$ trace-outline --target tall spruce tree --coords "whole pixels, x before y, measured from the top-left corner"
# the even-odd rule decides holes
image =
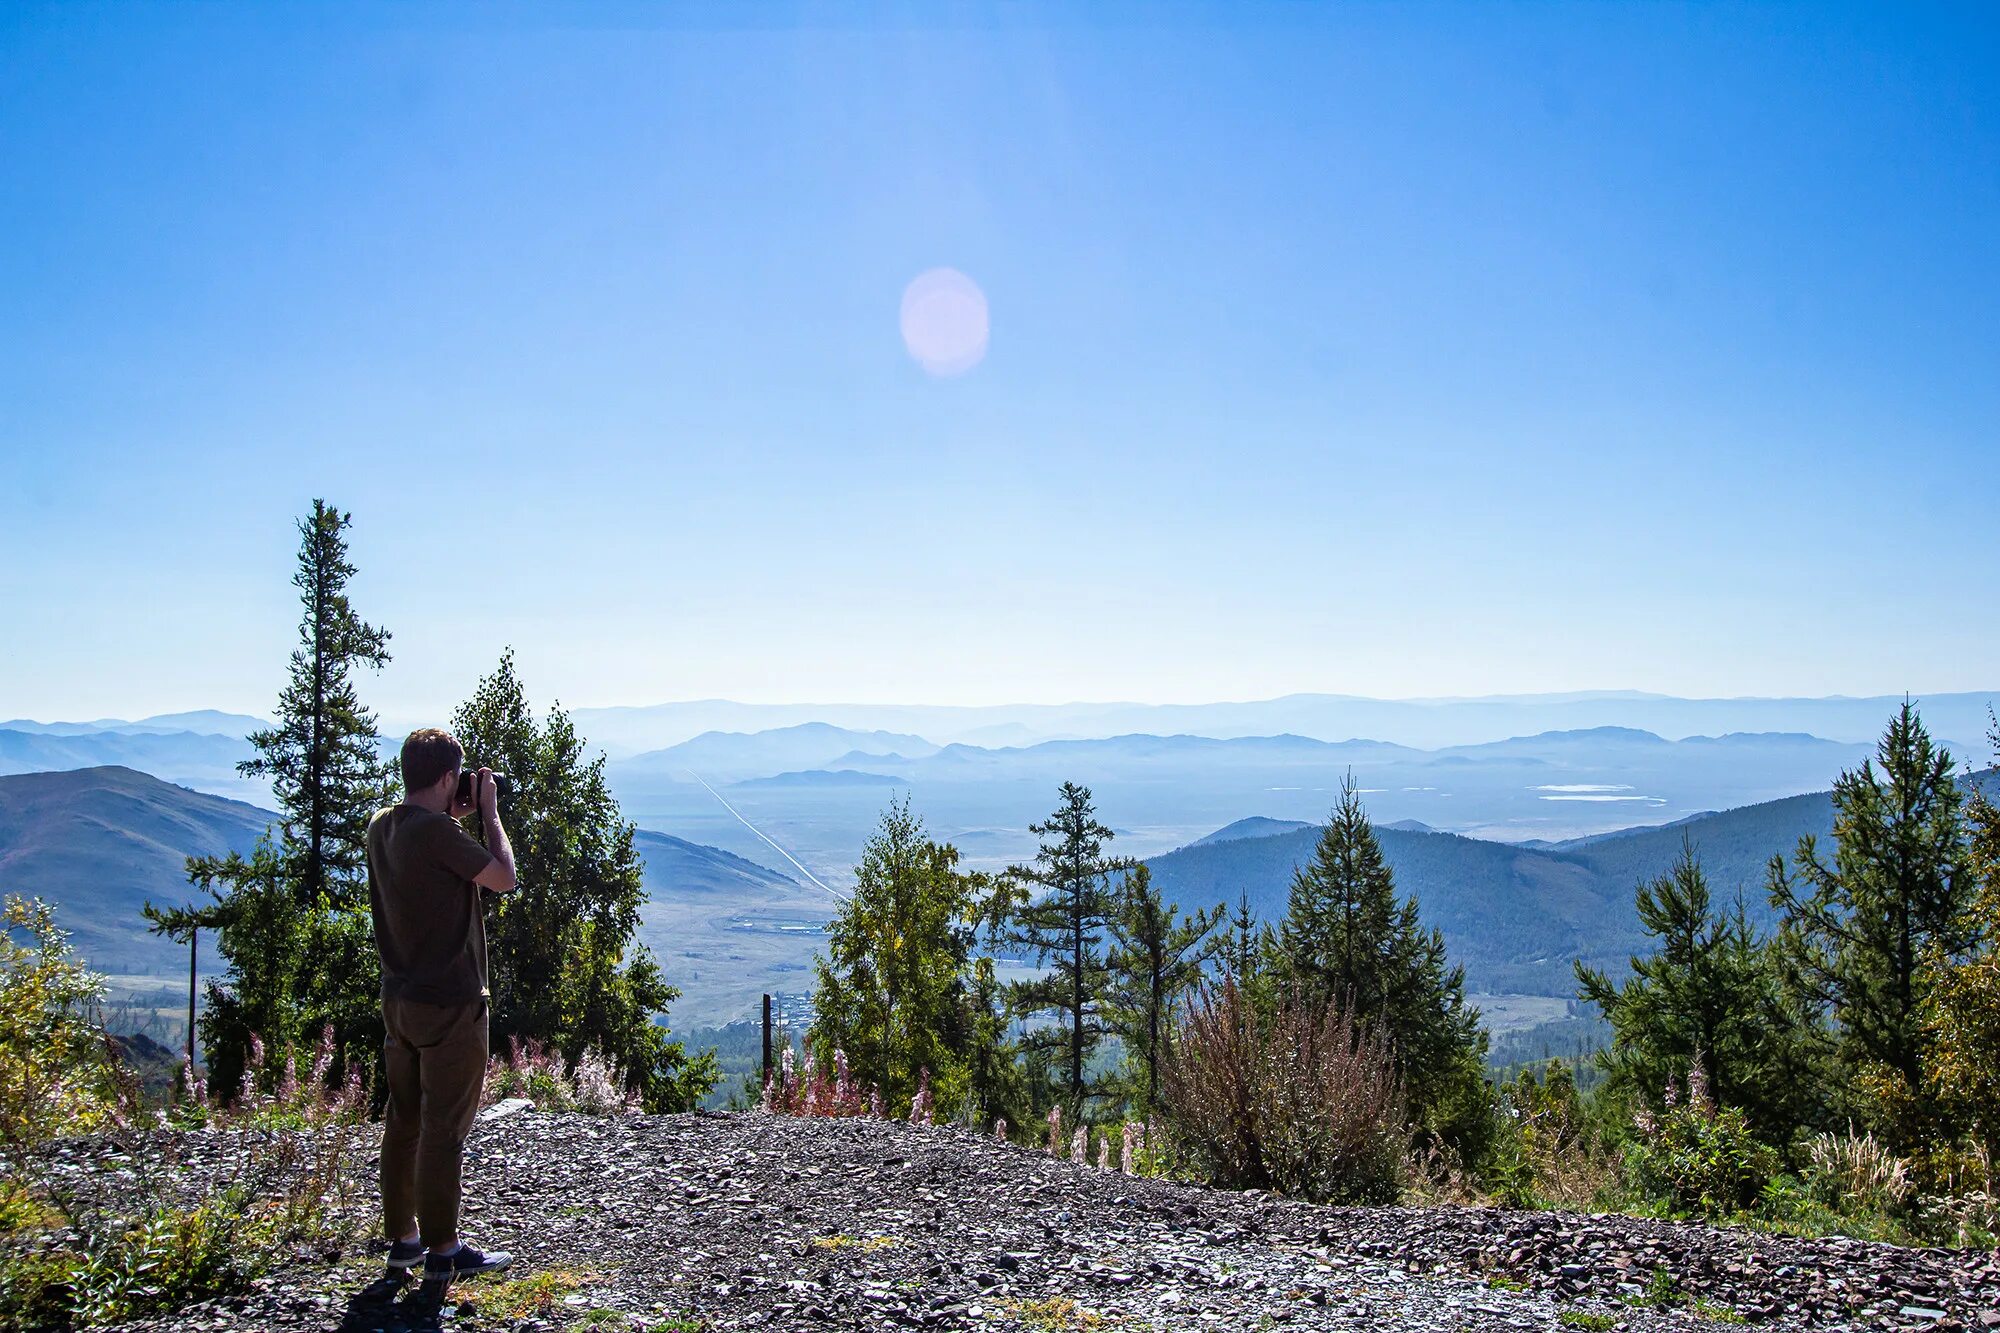
[[[1813,837],[1802,838],[1792,865],[1774,856],[1769,871],[1769,900],[1783,914],[1774,949],[1792,992],[1830,1022],[1823,1030],[1843,1071],[1849,1113],[1888,1138],[1900,1152],[1916,1151],[1937,1134],[1938,1106],[1925,1081],[1928,1038],[1923,1021],[1927,956],[1962,954],[1972,942],[1969,907],[1977,881],[1969,865],[1961,798],[1950,753],[1934,744],[1914,706],[1907,700],[1890,722],[1871,761],[1838,776],[1833,791],[1835,847],[1831,861],[1824,859]]]
[[[572,1062],[594,1048],[617,1064],[650,1110],[686,1110],[699,1103],[720,1076],[712,1052],[691,1057],[663,1023],[679,991],[667,982],[651,952],[633,940],[646,894],[634,832],[606,785],[603,757],[586,758],[586,745],[559,704],[536,720],[509,649],[452,718],[469,766],[482,765],[509,774],[516,787],[503,809],[520,887],[496,901],[488,937],[492,1032],[496,1043],[516,1036],[553,1046]],[[479,815],[467,819],[477,835]]]
[[[1271,940],[1267,968],[1275,985],[1307,1003],[1340,1005],[1357,1023],[1381,1027],[1394,1047],[1396,1067],[1413,1121],[1470,1152],[1488,1120],[1483,1075],[1486,1035],[1464,997],[1463,968],[1449,965],[1441,932],[1423,929],[1415,897],[1398,901],[1393,877],[1350,774],[1310,861],[1295,872],[1285,914]]]
[[[1110,1028],[1123,1039],[1131,1069],[1132,1102],[1142,1115],[1150,1117],[1159,1104],[1159,1068],[1172,1024],[1174,1004],[1200,979],[1205,964],[1228,940],[1214,933],[1226,910],[1222,904],[1185,916],[1152,885],[1149,868],[1142,863],[1131,869],[1113,898],[1108,922],[1113,944],[1107,956],[1108,984],[1104,1011]]]
[[[1096,819],[1091,790],[1068,781],[1060,787],[1058,807],[1048,820],[1031,825],[1029,831],[1042,839],[1034,864],[1013,866],[1006,872],[1011,911],[1005,939],[1051,969],[1043,976],[1010,984],[1009,1001],[1017,1015],[1053,1012],[1060,1022],[1027,1031],[1022,1042],[1029,1050],[1045,1050],[1058,1081],[1054,1090],[1072,1120],[1082,1116],[1087,1099],[1100,1093],[1086,1080],[1086,1068],[1105,1031],[1101,1004],[1107,975],[1102,940],[1110,905],[1110,877],[1130,868],[1130,862],[1108,856],[1104,849],[1114,832]]]
[[[207,904],[180,910],[146,909],[156,931],[183,938],[193,927],[214,927],[228,971],[226,981],[211,984],[201,1029],[211,1079],[219,1088],[236,1085],[253,1034],[280,1048],[308,1043],[330,1024],[344,1058],[374,1062],[380,1049],[379,971],[366,893],[365,834],[368,817],[395,792],[394,767],[383,759],[374,715],[359,700],[357,675],[386,666],[388,633],[364,622],[349,602],[346,588],[355,572],[345,544],[352,517],[317,499],[298,525],[301,540],[294,582],[304,608],[287,684],[280,696],[275,724],[248,737],[257,757],[238,765],[244,776],[269,778],[281,816],[274,833],[252,856],[196,857],[188,860],[189,879],[210,898]]]
[[[1802,1126],[1817,1119],[1817,1088],[1804,1045],[1801,1016],[1788,999],[1740,900],[1732,912],[1716,908],[1693,841],[1684,837],[1681,852],[1668,873],[1637,887],[1635,898],[1642,929],[1658,943],[1652,956],[1631,958],[1631,977],[1617,985],[1603,972],[1575,963],[1581,998],[1596,1005],[1613,1028],[1614,1042],[1597,1056],[1611,1094],[1657,1106],[1670,1080],[1682,1080],[1699,1062],[1712,1094],[1720,1104],[1741,1108],[1764,1142],[1783,1144]]]
[[[816,1017],[809,1039],[819,1060],[830,1061],[836,1049],[844,1051],[856,1077],[879,1088],[892,1115],[906,1112],[923,1070],[929,1071],[935,1104],[955,1108],[971,1096],[977,1118],[987,1118],[986,1101],[999,1090],[994,1045],[1004,1043],[1004,1029],[993,1020],[991,977],[982,978],[974,954],[978,919],[991,886],[987,877],[960,871],[958,849],[928,838],[907,797],[888,806],[863,850],[852,894],[829,927],[827,954],[817,961]]]

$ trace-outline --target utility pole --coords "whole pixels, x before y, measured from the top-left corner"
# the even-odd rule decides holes
[[[190,927],[190,959],[187,1034],[187,1056],[189,1081],[192,1088],[195,1066],[197,971],[198,941],[199,926]]]
[[[762,999],[762,1080],[765,1085],[769,1084],[772,1067],[772,996],[768,993],[764,993]]]

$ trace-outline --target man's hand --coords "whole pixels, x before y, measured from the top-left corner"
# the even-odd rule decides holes
[[[475,880],[481,888],[494,893],[507,893],[517,887],[516,871],[511,846],[499,816],[497,805],[497,784],[491,769],[483,767],[478,770],[473,783],[474,793],[488,850],[495,858]]]
[[[462,819],[474,813],[478,806],[477,794],[479,789],[476,774],[470,784],[455,782],[448,807],[448,816],[454,819]],[[457,797],[457,792],[465,786],[469,786],[471,799],[460,801]]]

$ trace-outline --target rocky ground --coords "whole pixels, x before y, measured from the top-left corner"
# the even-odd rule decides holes
[[[1774,1328],[2000,1329],[2000,1256],[1906,1249],[1839,1240],[1811,1241],[1627,1218],[1461,1208],[1332,1209],[1100,1172],[954,1130],[860,1120],[800,1120],[753,1113],[595,1119],[522,1110],[481,1121],[468,1148],[466,1234],[476,1244],[517,1254],[507,1275],[460,1282],[441,1305],[379,1280],[380,1254],[366,1245],[292,1262],[244,1295],[126,1327],[151,1333],[174,1331],[586,1329],[686,1333],[742,1329],[1245,1330],[1697,1329],[1747,1321]],[[203,1148],[184,1150],[189,1175],[199,1177]]]

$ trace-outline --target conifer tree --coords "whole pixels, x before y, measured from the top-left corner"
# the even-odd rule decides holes
[[[1947,953],[1943,942],[1932,942],[1926,962],[1930,982],[1921,1013],[1926,1042],[1926,1087],[1944,1108],[1948,1120],[1965,1126],[1990,1162],[2000,1162],[2000,811],[1985,790],[1976,790],[1967,805],[1968,867],[1978,887],[1959,934],[1963,952]],[[2000,747],[2000,728],[1995,728],[1994,743]]]
[[[856,869],[854,891],[828,929],[828,953],[819,959],[812,1044],[818,1059],[829,1063],[836,1048],[844,1051],[856,1077],[879,1088],[892,1115],[906,1112],[922,1072],[928,1069],[935,1104],[950,1108],[973,1096],[983,1120],[986,1100],[1004,1094],[1004,1077],[996,1068],[996,1048],[1004,1043],[1004,1031],[989,1008],[994,989],[990,961],[973,959],[977,923],[990,884],[986,877],[958,871],[958,849],[929,839],[907,799],[889,804]]]
[[[189,878],[211,901],[189,909],[146,909],[155,931],[183,938],[192,927],[214,927],[229,979],[211,986],[201,1029],[211,1080],[217,1087],[235,1087],[253,1034],[278,1048],[303,1046],[331,1023],[344,1059],[376,1060],[380,1045],[379,972],[366,893],[365,832],[369,815],[394,796],[394,769],[381,755],[375,716],[359,702],[357,675],[386,665],[388,634],[360,619],[345,590],[356,569],[348,560],[345,535],[352,518],[318,499],[298,526],[302,538],[294,580],[304,608],[288,681],[279,699],[275,724],[248,737],[258,754],[238,767],[245,776],[270,778],[281,819],[254,855],[189,858]]]
[[[1055,1090],[1071,1120],[1081,1117],[1086,1100],[1099,1092],[1086,1081],[1086,1067],[1105,1031],[1101,1005],[1106,977],[1103,938],[1109,907],[1109,878],[1132,864],[1106,855],[1104,847],[1115,835],[1096,818],[1090,789],[1065,781],[1059,792],[1060,805],[1050,818],[1029,827],[1042,840],[1034,864],[1011,867],[1007,873],[1011,909],[1006,941],[1027,951],[1052,970],[1042,977],[1012,983],[1008,993],[1016,1014],[1054,1011],[1060,1022],[1027,1032],[1024,1046],[1047,1051],[1058,1082]]]
[[[605,781],[603,755],[586,759],[586,745],[559,704],[537,721],[509,650],[453,717],[453,730],[465,749],[467,767],[483,765],[508,774],[514,785],[504,813],[520,886],[495,901],[488,938],[492,1036],[497,1045],[514,1036],[554,1046],[572,1063],[594,1048],[616,1063],[651,1110],[686,1110],[698,1104],[720,1076],[711,1052],[691,1058],[663,1023],[679,991],[668,983],[651,952],[633,940],[646,894],[632,823],[625,820]],[[478,833],[477,813],[467,823]]]
[[[1927,956],[1960,956],[1970,945],[1968,908],[1975,885],[1968,864],[1962,802],[1950,754],[1934,744],[1914,706],[1907,700],[1891,721],[1872,760],[1838,776],[1833,791],[1835,847],[1831,861],[1823,859],[1814,837],[1801,838],[1792,866],[1775,856],[1770,864],[1769,900],[1783,915],[1775,946],[1784,979],[1800,999],[1829,1022],[1823,1030],[1843,1071],[1853,1114],[1907,1154],[1935,1132],[1937,1106],[1926,1085],[1927,1039],[1921,1014]]]
[[[1486,1039],[1476,1011],[1465,1004],[1462,967],[1449,966],[1441,932],[1423,929],[1416,899],[1397,900],[1393,877],[1350,774],[1311,860],[1295,872],[1285,914],[1270,942],[1267,967],[1274,984],[1305,1002],[1342,1007],[1358,1025],[1378,1025],[1390,1037],[1411,1118],[1465,1148],[1487,1121],[1482,1079]]]
[[[1247,892],[1241,892],[1237,909],[1229,919],[1227,941],[1222,952],[1222,962],[1225,972],[1247,993],[1257,987],[1262,976],[1264,960],[1275,950],[1275,938],[1269,926],[1260,926],[1251,908]]]
[[[1657,1103],[1670,1081],[1683,1081],[1698,1063],[1713,1097],[1722,1105],[1741,1108],[1764,1142],[1785,1143],[1799,1126],[1817,1118],[1812,1103],[1816,1083],[1805,1058],[1799,1014],[1786,1000],[1769,960],[1740,902],[1732,912],[1717,909],[1692,840],[1686,838],[1670,872],[1636,888],[1636,908],[1643,930],[1658,942],[1651,957],[1631,959],[1632,976],[1618,986],[1603,972],[1575,963],[1581,998],[1596,1005],[1614,1029],[1614,1044],[1597,1055],[1611,1093],[1647,1104]]]
[[[1114,897],[1108,921],[1113,943],[1106,960],[1109,974],[1105,1011],[1110,1028],[1122,1038],[1135,1073],[1133,1099],[1140,1114],[1150,1116],[1159,1104],[1159,1067],[1172,1024],[1174,1004],[1200,979],[1204,965],[1228,940],[1213,933],[1226,911],[1221,904],[1185,917],[1152,886],[1149,867],[1140,863],[1129,872]]]

